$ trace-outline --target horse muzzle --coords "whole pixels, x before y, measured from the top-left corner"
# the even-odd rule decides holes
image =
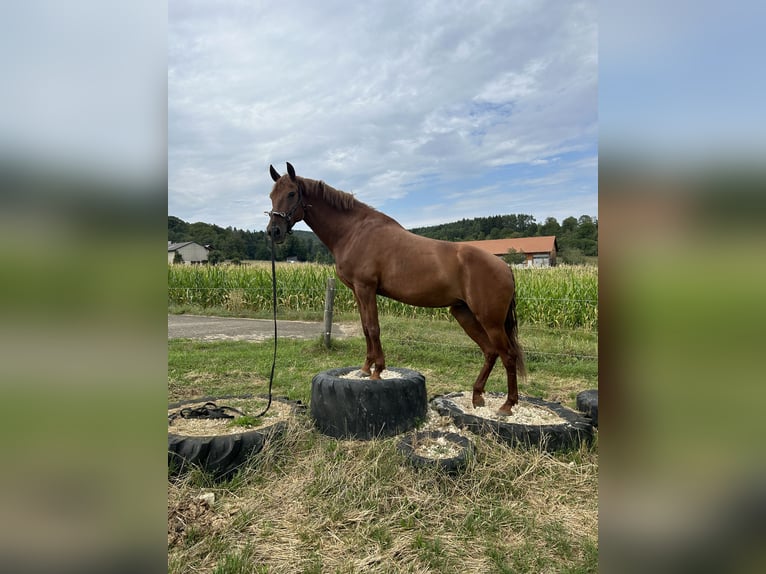
[[[285,240],[290,231],[290,230],[284,221],[273,219],[272,220],[267,227],[266,232],[272,239],[275,244],[282,244]]]

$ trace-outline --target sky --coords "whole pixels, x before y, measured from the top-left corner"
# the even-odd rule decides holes
[[[762,57],[765,48],[763,23],[766,18],[766,3],[753,1],[717,2],[713,0],[644,0],[640,2],[621,0],[616,2],[602,2],[599,7],[599,141],[604,162],[612,151],[627,148],[649,160],[656,166],[667,164],[677,167],[703,167],[722,162],[742,162],[762,166],[766,142],[766,115],[762,112],[766,99],[766,76],[763,72]]]
[[[199,221],[250,230],[265,229],[271,188],[270,163],[282,174],[288,160],[300,176],[325,181],[396,219],[407,228],[434,225],[467,218],[516,213],[532,214],[541,224],[547,217],[598,216],[598,39],[596,2],[542,1],[289,1],[276,2],[170,0],[168,7],[168,213],[190,222]]]

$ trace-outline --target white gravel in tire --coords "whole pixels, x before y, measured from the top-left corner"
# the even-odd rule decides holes
[[[418,439],[413,439],[412,447],[415,454],[424,458],[437,459],[445,459],[457,457],[462,451],[462,447],[442,436],[434,438],[429,437]]]
[[[521,401],[512,408],[512,415],[499,415],[497,411],[505,403],[505,396],[484,396],[485,406],[474,408],[472,404],[472,396],[466,393],[461,396],[450,397],[446,399],[457,405],[464,413],[487,419],[508,423],[527,425],[556,425],[566,423],[566,420],[548,408]]]
[[[365,380],[369,380],[370,376],[362,373],[361,369],[357,369],[350,372],[344,375],[339,375],[338,378],[349,379]],[[392,379],[403,378],[404,375],[402,373],[392,369],[384,369],[380,374],[380,379]]]
[[[260,418],[260,423],[255,425],[232,425],[231,423],[242,416],[232,411],[224,411],[228,414],[234,415],[235,419],[216,419],[188,418],[176,417],[169,423],[168,432],[181,436],[216,436],[238,434],[260,429],[288,419],[292,414],[292,406],[281,401],[273,400],[267,414]],[[260,398],[230,398],[226,399],[213,400],[218,407],[227,406],[241,410],[245,415],[254,416],[260,413],[266,406],[268,400]],[[168,415],[179,412],[183,408],[194,408],[203,406],[207,401],[202,401],[195,403],[185,404],[181,407],[168,409]]]

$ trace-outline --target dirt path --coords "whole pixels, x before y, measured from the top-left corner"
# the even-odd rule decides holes
[[[266,319],[234,318],[190,315],[174,315],[168,314],[168,339],[185,338],[208,340],[261,341],[273,338],[273,321]],[[279,320],[277,326],[279,338],[310,339],[318,338],[323,335],[323,324],[319,322],[285,321]],[[332,327],[332,337],[340,339],[361,334],[361,329],[358,325],[350,323],[334,323]]]

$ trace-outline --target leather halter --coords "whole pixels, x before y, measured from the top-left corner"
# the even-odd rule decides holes
[[[296,179],[295,182],[298,189],[298,198],[295,204],[286,212],[281,212],[272,210],[265,213],[271,217],[274,216],[278,216],[284,219],[287,224],[287,232],[288,234],[292,233],[292,227],[298,221],[293,221],[293,217],[298,207],[302,208],[305,216],[306,209],[311,206],[303,202],[303,182]]]

